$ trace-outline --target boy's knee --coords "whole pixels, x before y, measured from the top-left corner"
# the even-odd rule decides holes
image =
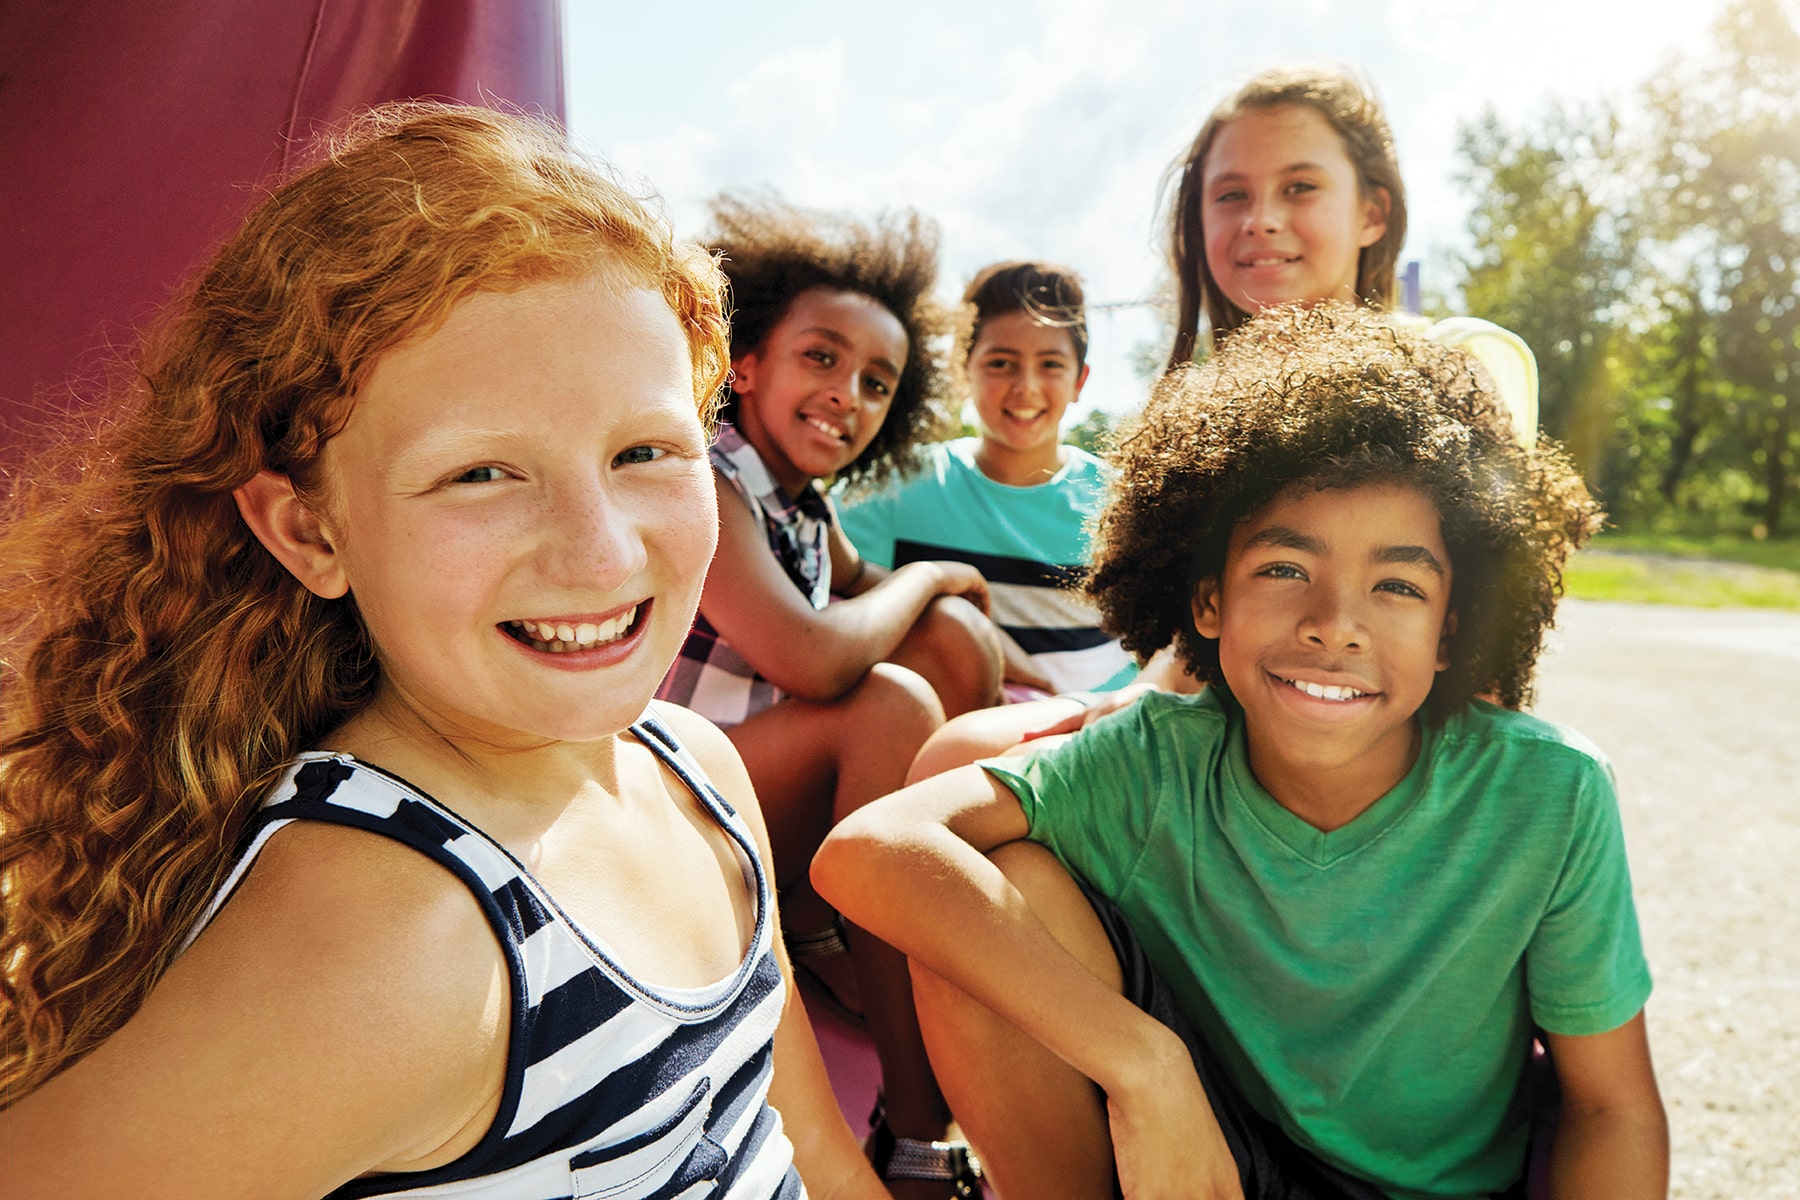
[[[953,717],[927,741],[916,757],[906,779],[908,784],[987,758],[1044,748],[1063,738],[1025,742],[1027,736],[1085,711],[1081,702],[1067,696],[987,708]]]
[[[927,607],[895,657],[923,673],[937,690],[947,713],[952,716],[994,704],[998,699],[1003,670],[1003,655],[996,627],[978,608],[960,596],[940,596]]]

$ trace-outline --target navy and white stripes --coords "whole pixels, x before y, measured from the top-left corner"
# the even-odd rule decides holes
[[[733,840],[756,899],[756,927],[750,950],[731,977],[700,989],[652,989],[632,978],[596,940],[575,925],[521,863],[467,822],[402,780],[346,756],[314,752],[297,758],[255,818],[248,847],[200,928],[217,912],[271,835],[292,820],[321,820],[363,828],[402,841],[450,870],[472,889],[502,944],[510,974],[512,1009],[506,1080],[499,1111],[484,1140],[454,1163],[430,1171],[355,1179],[331,1193],[332,1200],[386,1196],[637,1200],[766,1199],[804,1196],[778,1116],[765,1102],[772,1069],[772,1037],[781,1014],[785,989],[772,950],[771,885],[746,827],[664,726],[648,717],[632,730],[682,779]]]

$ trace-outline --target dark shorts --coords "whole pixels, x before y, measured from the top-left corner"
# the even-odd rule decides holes
[[[1114,904],[1077,879],[1108,936],[1124,976],[1123,994],[1142,1010],[1176,1033],[1186,1046],[1237,1166],[1246,1200],[1389,1200],[1377,1186],[1335,1168],[1296,1143],[1277,1125],[1258,1114],[1230,1080],[1187,1017],[1176,1006],[1172,992],[1152,966],[1123,915]],[[1517,1200],[1525,1195],[1523,1180],[1495,1200]]]

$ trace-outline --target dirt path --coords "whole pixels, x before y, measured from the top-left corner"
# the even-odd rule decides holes
[[[1656,984],[1648,1019],[1674,1140],[1673,1196],[1681,1200],[1800,1197],[1800,614],[1565,601],[1540,674],[1537,714],[1577,727],[1602,747],[1615,763],[1640,915]]]

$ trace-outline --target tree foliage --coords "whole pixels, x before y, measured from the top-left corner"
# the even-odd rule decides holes
[[[1519,331],[1539,357],[1544,427],[1567,444],[1622,525],[1780,532],[1800,485],[1800,389],[1800,39],[1792,0],[1732,0],[1716,20],[1710,45],[1673,60],[1643,85],[1634,107],[1548,108],[1536,121],[1511,129],[1490,113],[1461,131],[1462,179],[1476,198],[1469,224],[1475,250],[1461,265],[1465,309]]]

